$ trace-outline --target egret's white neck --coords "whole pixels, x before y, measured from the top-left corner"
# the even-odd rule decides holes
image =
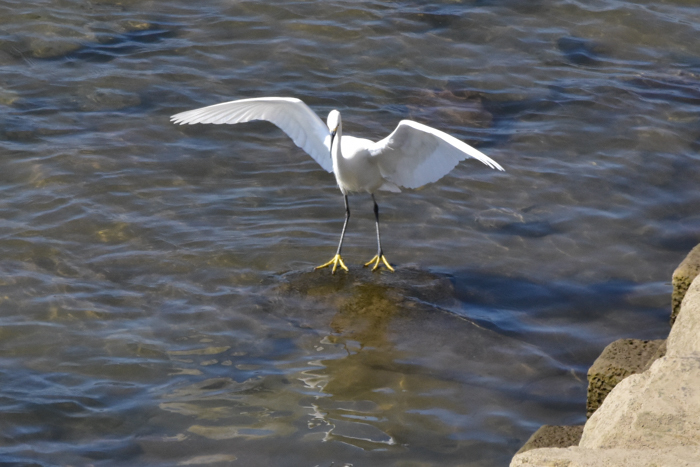
[[[341,145],[342,131],[342,125],[339,125],[336,132],[331,149],[331,154],[333,163],[334,173],[338,173],[340,161],[342,161]]]

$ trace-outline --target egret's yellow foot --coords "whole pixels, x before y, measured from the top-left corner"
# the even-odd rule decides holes
[[[382,263],[390,270],[393,272],[395,272],[394,268],[390,265],[383,254],[381,256],[377,255],[374,256],[369,262],[365,263],[365,267],[372,265],[374,262],[374,266],[372,267],[372,271],[374,271],[379,268]]]
[[[336,254],[330,261],[322,265],[316,267],[315,269],[318,269],[328,267],[332,265],[332,274],[334,274],[338,265],[342,268],[347,271],[349,271],[339,254]]]

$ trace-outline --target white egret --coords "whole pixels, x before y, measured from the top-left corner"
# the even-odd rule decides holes
[[[266,97],[231,101],[176,114],[171,117],[172,123],[183,124],[207,123],[216,124],[232,124],[257,120],[269,121],[282,129],[300,147],[319,163],[326,171],[334,173],[345,202],[345,218],[339,244],[335,256],[329,261],[315,269],[331,266],[333,275],[338,265],[348,271],[341,257],[341,249],[350,214],[347,194],[353,192],[368,192],[373,198],[378,248],[377,253],[365,266],[373,265],[373,272],[383,263],[390,270],[395,271],[384,256],[380,240],[378,209],[374,194],[378,190],[401,192],[400,187],[416,188],[438,180],[448,173],[461,161],[469,157],[475,158],[493,169],[504,170],[499,164],[481,152],[444,132],[410,120],[402,120],[390,135],[377,142],[366,139],[343,135],[341,115],[337,109],[329,113],[326,124],[303,102],[297,98],[275,97]]]

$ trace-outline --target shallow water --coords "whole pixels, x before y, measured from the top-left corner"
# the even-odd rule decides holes
[[[4,463],[48,465],[470,465],[502,466],[540,424],[576,424],[585,422],[586,370],[605,345],[619,337],[663,338],[668,330],[671,272],[699,239],[700,57],[697,46],[700,10],[694,2],[557,1],[391,2],[290,2],[63,0],[27,2],[0,0],[0,362],[0,459]],[[258,123],[224,127],[171,125],[170,114],[231,99],[271,95],[299,96],[323,117],[334,107],[342,111],[346,133],[379,139],[405,117],[434,125],[479,148],[507,168],[503,174],[467,160],[439,182],[414,191],[379,195],[384,248],[398,272],[371,274],[358,266],[374,254],[374,223],[369,196],[351,196],[352,217],[343,253],[351,273],[311,272],[333,254],[342,223],[343,201],[333,179],[271,124]]]

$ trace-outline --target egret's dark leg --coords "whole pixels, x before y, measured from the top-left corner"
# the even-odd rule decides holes
[[[389,269],[393,272],[394,270],[388,262],[383,254],[383,251],[381,245],[380,233],[379,220],[379,215],[378,204],[377,204],[373,194],[372,193],[372,198],[374,205],[374,210],[376,226],[377,238],[377,243],[378,247],[377,254],[364,266],[368,266],[374,263],[372,271],[376,270],[380,265],[382,263]]]
[[[383,255],[383,251],[381,245],[380,233],[379,220],[379,215],[378,204],[377,204],[373,194],[372,193],[372,198],[374,205],[374,210],[376,227],[377,241],[378,248],[377,253],[377,257],[381,257]]]
[[[343,242],[348,222],[350,217],[350,213],[348,199],[347,195],[344,195],[345,209],[345,218],[338,247],[336,254],[336,256],[340,256]]]
[[[341,257],[341,251],[345,233],[350,216],[350,212],[349,207],[347,194],[344,194],[345,210],[345,219],[337,251],[335,256],[328,262],[315,268],[316,269],[327,267],[333,265],[332,274],[334,274],[338,265],[339,265],[348,272],[348,269],[345,265]]]

